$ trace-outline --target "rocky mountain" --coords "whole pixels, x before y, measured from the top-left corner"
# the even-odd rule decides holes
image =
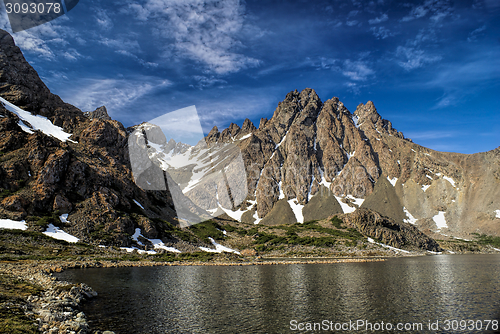
[[[500,149],[471,155],[437,152],[415,144],[380,116],[372,102],[361,104],[352,114],[336,97],[323,102],[312,89],[289,92],[270,118],[261,120],[258,129],[247,118],[240,127],[234,123],[222,131],[215,127],[197,145],[191,146],[167,136],[157,124],[145,123],[127,129],[119,122],[111,119],[104,107],[84,113],[52,94],[25,59],[9,34],[0,30],[0,218],[26,221],[31,229],[39,229],[57,214],[68,214],[65,231],[87,242],[130,246],[139,227],[143,238],[170,239],[169,225],[185,226],[219,216],[250,224],[277,225],[316,220],[338,215],[348,224],[366,235],[396,246],[408,244],[438,251],[439,246],[419,231],[465,237],[472,233],[500,234]]]
[[[284,101],[279,104],[270,120],[262,119],[259,128],[242,137],[235,124],[220,133],[215,127],[209,134],[210,143],[224,141],[222,133],[231,133],[242,153],[245,163],[249,193],[243,213],[235,212],[244,221],[266,224],[285,223],[323,218],[327,215],[353,212],[360,207],[374,210],[397,221],[413,224],[423,231],[467,238],[470,233],[500,234],[500,148],[488,152],[469,155],[434,151],[416,144],[392,127],[391,122],[382,118],[371,101],[359,105],[352,114],[336,97],[322,102],[312,88],[288,93]]]

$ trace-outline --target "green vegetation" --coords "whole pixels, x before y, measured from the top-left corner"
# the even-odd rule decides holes
[[[10,196],[11,194],[12,196],[12,192],[11,191],[7,189],[3,189],[0,193],[0,199],[3,199]]]
[[[338,229],[342,229],[342,225],[343,221],[339,218],[336,216],[334,216],[330,221],[334,227],[336,227]]]
[[[224,236],[222,230],[223,228],[217,223],[212,220],[210,220],[194,225],[190,226],[188,229],[195,235],[200,239],[208,243],[210,242],[208,237],[212,237],[215,240],[222,240]]]
[[[28,318],[21,307],[24,302],[23,300],[27,295],[38,294],[43,290],[41,288],[35,285],[21,281],[13,277],[2,275],[0,275],[0,333],[26,334],[38,333],[37,328],[33,320]]]
[[[256,230],[255,242],[257,251],[269,250],[269,246],[282,245],[305,245],[321,247],[331,247],[338,243],[342,243],[348,246],[356,246],[359,240],[364,240],[364,236],[356,230],[351,228],[342,228],[342,222],[338,217],[334,217],[331,221],[332,225],[338,228],[330,228],[319,225],[316,220],[306,222],[302,224],[298,223],[290,225],[281,225],[274,227],[285,231],[285,236],[265,232]],[[328,236],[299,236],[299,233],[303,234],[308,232],[317,232]],[[254,227],[247,232],[250,236],[250,231],[258,228]]]
[[[0,229],[0,260],[5,261],[32,260],[46,260],[71,258],[83,255],[90,255],[95,253],[95,249],[90,245],[82,243],[69,243],[63,240],[58,240],[47,236],[40,232],[18,230]]]
[[[112,243],[114,239],[112,234],[104,229],[105,228],[104,224],[98,224],[94,226],[94,230],[90,233],[91,238],[95,240],[100,240],[101,243],[108,244],[112,244]]]
[[[483,234],[473,233],[478,243],[482,245],[490,245],[497,248],[500,248],[500,237],[492,236]]]

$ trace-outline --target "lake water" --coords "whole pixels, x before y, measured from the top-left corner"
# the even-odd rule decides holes
[[[93,326],[114,331],[118,334],[133,333],[313,333],[348,332],[357,333],[378,333],[395,332],[400,328],[402,333],[485,333],[486,324],[490,329],[497,329],[500,312],[500,255],[442,255],[406,258],[396,258],[383,262],[327,264],[309,264],[242,266],[187,266],[69,270],[57,276],[71,282],[84,282],[100,293],[96,299],[85,304],[83,309]]]

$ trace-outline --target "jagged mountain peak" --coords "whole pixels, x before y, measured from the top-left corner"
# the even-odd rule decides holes
[[[253,132],[257,129],[253,123],[252,123],[250,119],[246,118],[243,123],[241,130],[241,134],[245,135],[249,133]]]
[[[93,111],[90,111],[84,112],[84,115],[90,119],[110,120],[111,120],[111,117],[108,115],[107,110],[105,106],[102,106],[97,108]]]

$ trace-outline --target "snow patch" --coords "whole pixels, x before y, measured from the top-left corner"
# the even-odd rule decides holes
[[[27,228],[25,221],[15,221],[8,219],[0,219],[0,228],[9,229],[13,229],[26,230]]]
[[[209,252],[221,253],[224,252],[234,253],[240,255],[240,252],[224,246],[219,244],[215,242],[213,238],[209,237],[210,242],[217,248],[213,249],[204,247],[199,247],[202,251]]]
[[[403,219],[404,222],[412,224],[415,224],[418,219],[415,218],[406,208],[407,207],[403,207],[403,210],[408,218],[409,219]]]
[[[448,228],[448,226],[445,217],[445,212],[443,211],[439,211],[439,212],[437,215],[433,216],[433,220],[438,228],[438,229],[447,228]]]
[[[396,178],[390,179],[389,176],[387,176],[387,180],[391,183],[394,188],[397,182],[398,178],[394,177]]]
[[[296,218],[296,221],[300,223],[303,223],[304,221],[302,210],[304,206],[305,205],[297,204],[296,204],[294,199],[292,199],[287,201],[289,204]]]
[[[135,204],[139,206],[140,208],[144,210],[144,208],[139,202],[134,199],[135,200],[133,200]]]
[[[287,134],[285,134],[285,135],[280,142],[281,143],[276,144],[275,149],[276,149],[283,143],[286,138]]]
[[[431,180],[433,180],[433,178],[431,176],[427,175],[425,176]]]
[[[500,249],[499,249],[492,247],[494,250],[500,252]]]
[[[255,219],[254,223],[255,225],[259,224],[262,219],[263,218],[259,218],[258,215],[257,211],[256,210],[253,216],[254,220]]]
[[[143,250],[139,249],[136,247],[120,247],[120,249],[125,250],[130,253],[131,251],[132,253],[135,249],[139,254],[145,254],[143,253],[152,254],[157,254],[157,252],[152,250],[148,251]]]
[[[181,253],[181,251],[173,247],[168,247],[159,239],[148,239],[153,245],[155,249],[163,249],[166,251],[178,253]]]
[[[154,143],[150,141],[148,141],[148,145],[153,148],[157,151],[159,152],[163,151],[162,146],[162,145]]]
[[[334,195],[334,196],[340,205],[343,211],[343,213],[350,213],[354,212],[357,208],[356,207],[352,207],[342,201],[342,197],[338,197]],[[364,199],[362,199],[356,198],[350,195],[347,195],[346,197],[354,202],[354,204],[358,205],[358,207],[361,206],[364,201]]]
[[[495,210],[496,218],[500,218],[500,210]]]
[[[443,179],[447,180],[453,187],[456,187],[456,183],[455,182],[452,178],[445,176],[443,176]]]
[[[239,210],[233,211],[229,209],[227,209],[223,207],[219,204],[219,207],[229,216],[233,219],[238,221],[241,222],[241,218],[242,216],[246,211]]]
[[[62,240],[64,240],[71,243],[75,243],[79,241],[79,239],[65,232],[52,224],[49,224],[46,230],[46,231],[42,233],[44,234],[55,239]]]
[[[144,237],[141,233],[141,229],[136,227],[134,235],[132,237],[133,240],[137,242],[138,245],[144,246],[144,244],[138,240],[139,236],[147,240],[152,243],[155,249],[163,249],[167,251],[172,252],[180,253],[182,252],[173,247],[168,247],[160,240],[162,239],[148,239]],[[135,248],[140,253],[156,254],[156,252],[154,251],[146,251],[138,249],[135,247],[129,249],[131,249],[132,250],[127,249],[128,253],[134,250]],[[125,249],[127,248],[123,248],[121,249]]]
[[[370,243],[376,244],[382,246],[382,247],[390,249],[394,251],[406,253],[411,253],[408,251],[404,250],[393,247],[382,243],[376,242],[375,241],[375,240],[369,237],[367,238]]]
[[[353,115],[352,118],[354,124],[356,128],[359,128],[360,125],[358,124],[359,120],[359,117],[355,115]]]
[[[252,133],[250,133],[240,138],[239,139],[239,140],[243,140],[252,136]]]
[[[349,160],[355,155],[355,151],[351,153],[348,152],[347,155],[348,160]]]
[[[329,189],[330,189],[331,183],[332,182],[327,182],[324,176],[324,173],[322,169],[320,168],[319,167],[319,171],[321,178],[321,182],[318,184],[323,185]]]
[[[431,185],[423,185],[421,189],[425,192],[430,186]]]
[[[34,115],[29,112],[22,109],[9,102],[1,97],[0,98],[0,103],[3,104],[6,109],[12,112],[18,116],[21,120],[19,123],[19,125],[24,131],[29,133],[33,133],[32,129],[33,130],[39,130],[48,135],[56,138],[64,142],[68,141],[75,142],[69,139],[72,134],[67,133],[60,127],[54,125],[50,120],[45,117],[38,115]],[[31,128],[27,127],[22,121],[25,121],[31,125]]]
[[[430,251],[428,249],[427,253],[428,252],[431,254],[438,255],[442,254],[442,252],[438,252]]]
[[[281,180],[278,184],[279,188],[279,199],[284,199],[285,197],[282,187],[282,182]]]

